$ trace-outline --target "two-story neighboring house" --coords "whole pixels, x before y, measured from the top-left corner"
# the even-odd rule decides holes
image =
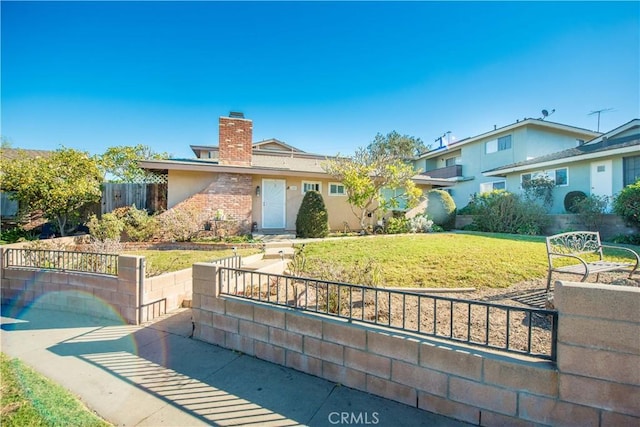
[[[484,172],[520,162],[527,161],[548,154],[576,147],[601,135],[600,133],[562,124],[550,122],[540,119],[526,119],[501,128],[430,150],[417,158],[414,163],[416,168],[422,170],[423,175],[438,179],[446,179],[456,183],[449,190],[458,208],[465,207],[474,194],[500,189],[515,192],[519,192],[519,186],[500,174],[485,174]],[[563,171],[559,170],[555,179],[559,186],[564,181]]]
[[[484,175],[491,180],[504,180],[506,187],[516,190],[521,188],[523,182],[539,175],[545,175],[554,179],[556,183],[551,213],[565,213],[564,197],[571,191],[580,191],[587,195],[607,196],[609,200],[623,188],[636,182],[640,177],[640,119],[634,119],[617,128],[575,147],[542,155],[529,160],[514,163],[485,171]]]

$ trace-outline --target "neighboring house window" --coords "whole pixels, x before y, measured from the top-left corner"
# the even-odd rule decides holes
[[[336,196],[342,196],[346,195],[345,188],[343,184],[339,183],[330,183],[329,186],[329,195]]]
[[[314,191],[321,192],[321,183],[319,182],[307,182],[303,181],[302,184],[302,192],[303,194],[307,192],[308,191]]]
[[[502,180],[503,181],[497,181],[482,183],[480,185],[480,193],[490,192],[494,190],[505,190],[506,188],[506,181]]]
[[[445,166],[448,167],[457,165],[461,164],[461,158],[457,156],[456,157],[452,157],[445,159]]]
[[[564,186],[568,185],[568,168],[560,168],[551,170],[533,172],[521,175],[521,187],[527,182],[534,178],[541,176],[545,176],[549,178],[554,182],[556,186]]]
[[[511,149],[512,147],[511,135],[507,135],[494,140],[490,140],[485,143],[485,152],[488,154],[494,153],[500,151]]]
[[[382,197],[386,202],[394,198],[397,202],[397,206],[392,208],[394,210],[398,210],[403,211],[407,209],[407,201],[405,195],[404,197],[405,192],[405,188],[398,188],[394,189],[384,188],[379,191]]]
[[[636,180],[640,179],[640,156],[634,156],[632,157],[627,157],[623,158],[623,186],[631,185],[636,182]]]

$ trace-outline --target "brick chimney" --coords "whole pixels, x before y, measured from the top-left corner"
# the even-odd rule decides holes
[[[231,112],[229,117],[220,117],[219,122],[219,163],[225,165],[250,166],[252,161],[252,121],[244,118],[243,113]]]

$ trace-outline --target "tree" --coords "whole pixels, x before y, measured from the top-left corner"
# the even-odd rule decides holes
[[[86,153],[72,149],[63,148],[52,152],[51,156],[34,158],[30,157],[23,153],[18,158],[9,160],[3,159],[0,163],[0,185],[4,191],[13,192],[11,198],[18,201],[21,209],[29,212],[41,211],[48,220],[55,222],[60,230],[60,234],[64,236],[74,221],[80,219],[83,208],[90,204],[99,202],[101,198],[101,185],[103,177],[96,160]]]
[[[168,153],[157,153],[153,151],[146,145],[139,144],[134,146],[119,146],[109,147],[105,153],[99,157],[99,163],[106,176],[113,176],[109,180],[113,182],[144,182],[148,176],[148,172],[140,168],[137,163],[140,160],[157,160],[166,159],[170,157]]]
[[[388,135],[377,134],[372,143],[365,148],[358,148],[353,157],[342,157],[338,156],[323,163],[323,169],[344,185],[348,201],[355,216],[359,218],[361,228],[366,229],[367,216],[379,210],[384,211],[398,207],[402,201],[406,202],[406,207],[410,208],[416,205],[421,194],[412,179],[416,172],[409,161],[412,157],[426,149],[423,143],[419,138],[415,138],[392,131]],[[383,189],[393,190],[393,195],[387,198],[383,197],[381,193]]]

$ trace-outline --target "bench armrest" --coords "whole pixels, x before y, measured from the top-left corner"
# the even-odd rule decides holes
[[[576,259],[581,262],[584,267],[586,272],[588,273],[589,271],[588,263],[585,260],[578,256],[573,254],[565,254],[561,253],[549,252],[548,255],[549,255],[548,260],[549,258],[549,268],[553,270],[554,268],[552,261],[553,256],[554,257],[564,257]]]
[[[631,249],[619,246],[607,245],[601,245],[601,248],[607,248],[629,252],[635,259],[636,263],[634,268],[633,271],[637,269],[640,264],[640,257],[638,253]]]

